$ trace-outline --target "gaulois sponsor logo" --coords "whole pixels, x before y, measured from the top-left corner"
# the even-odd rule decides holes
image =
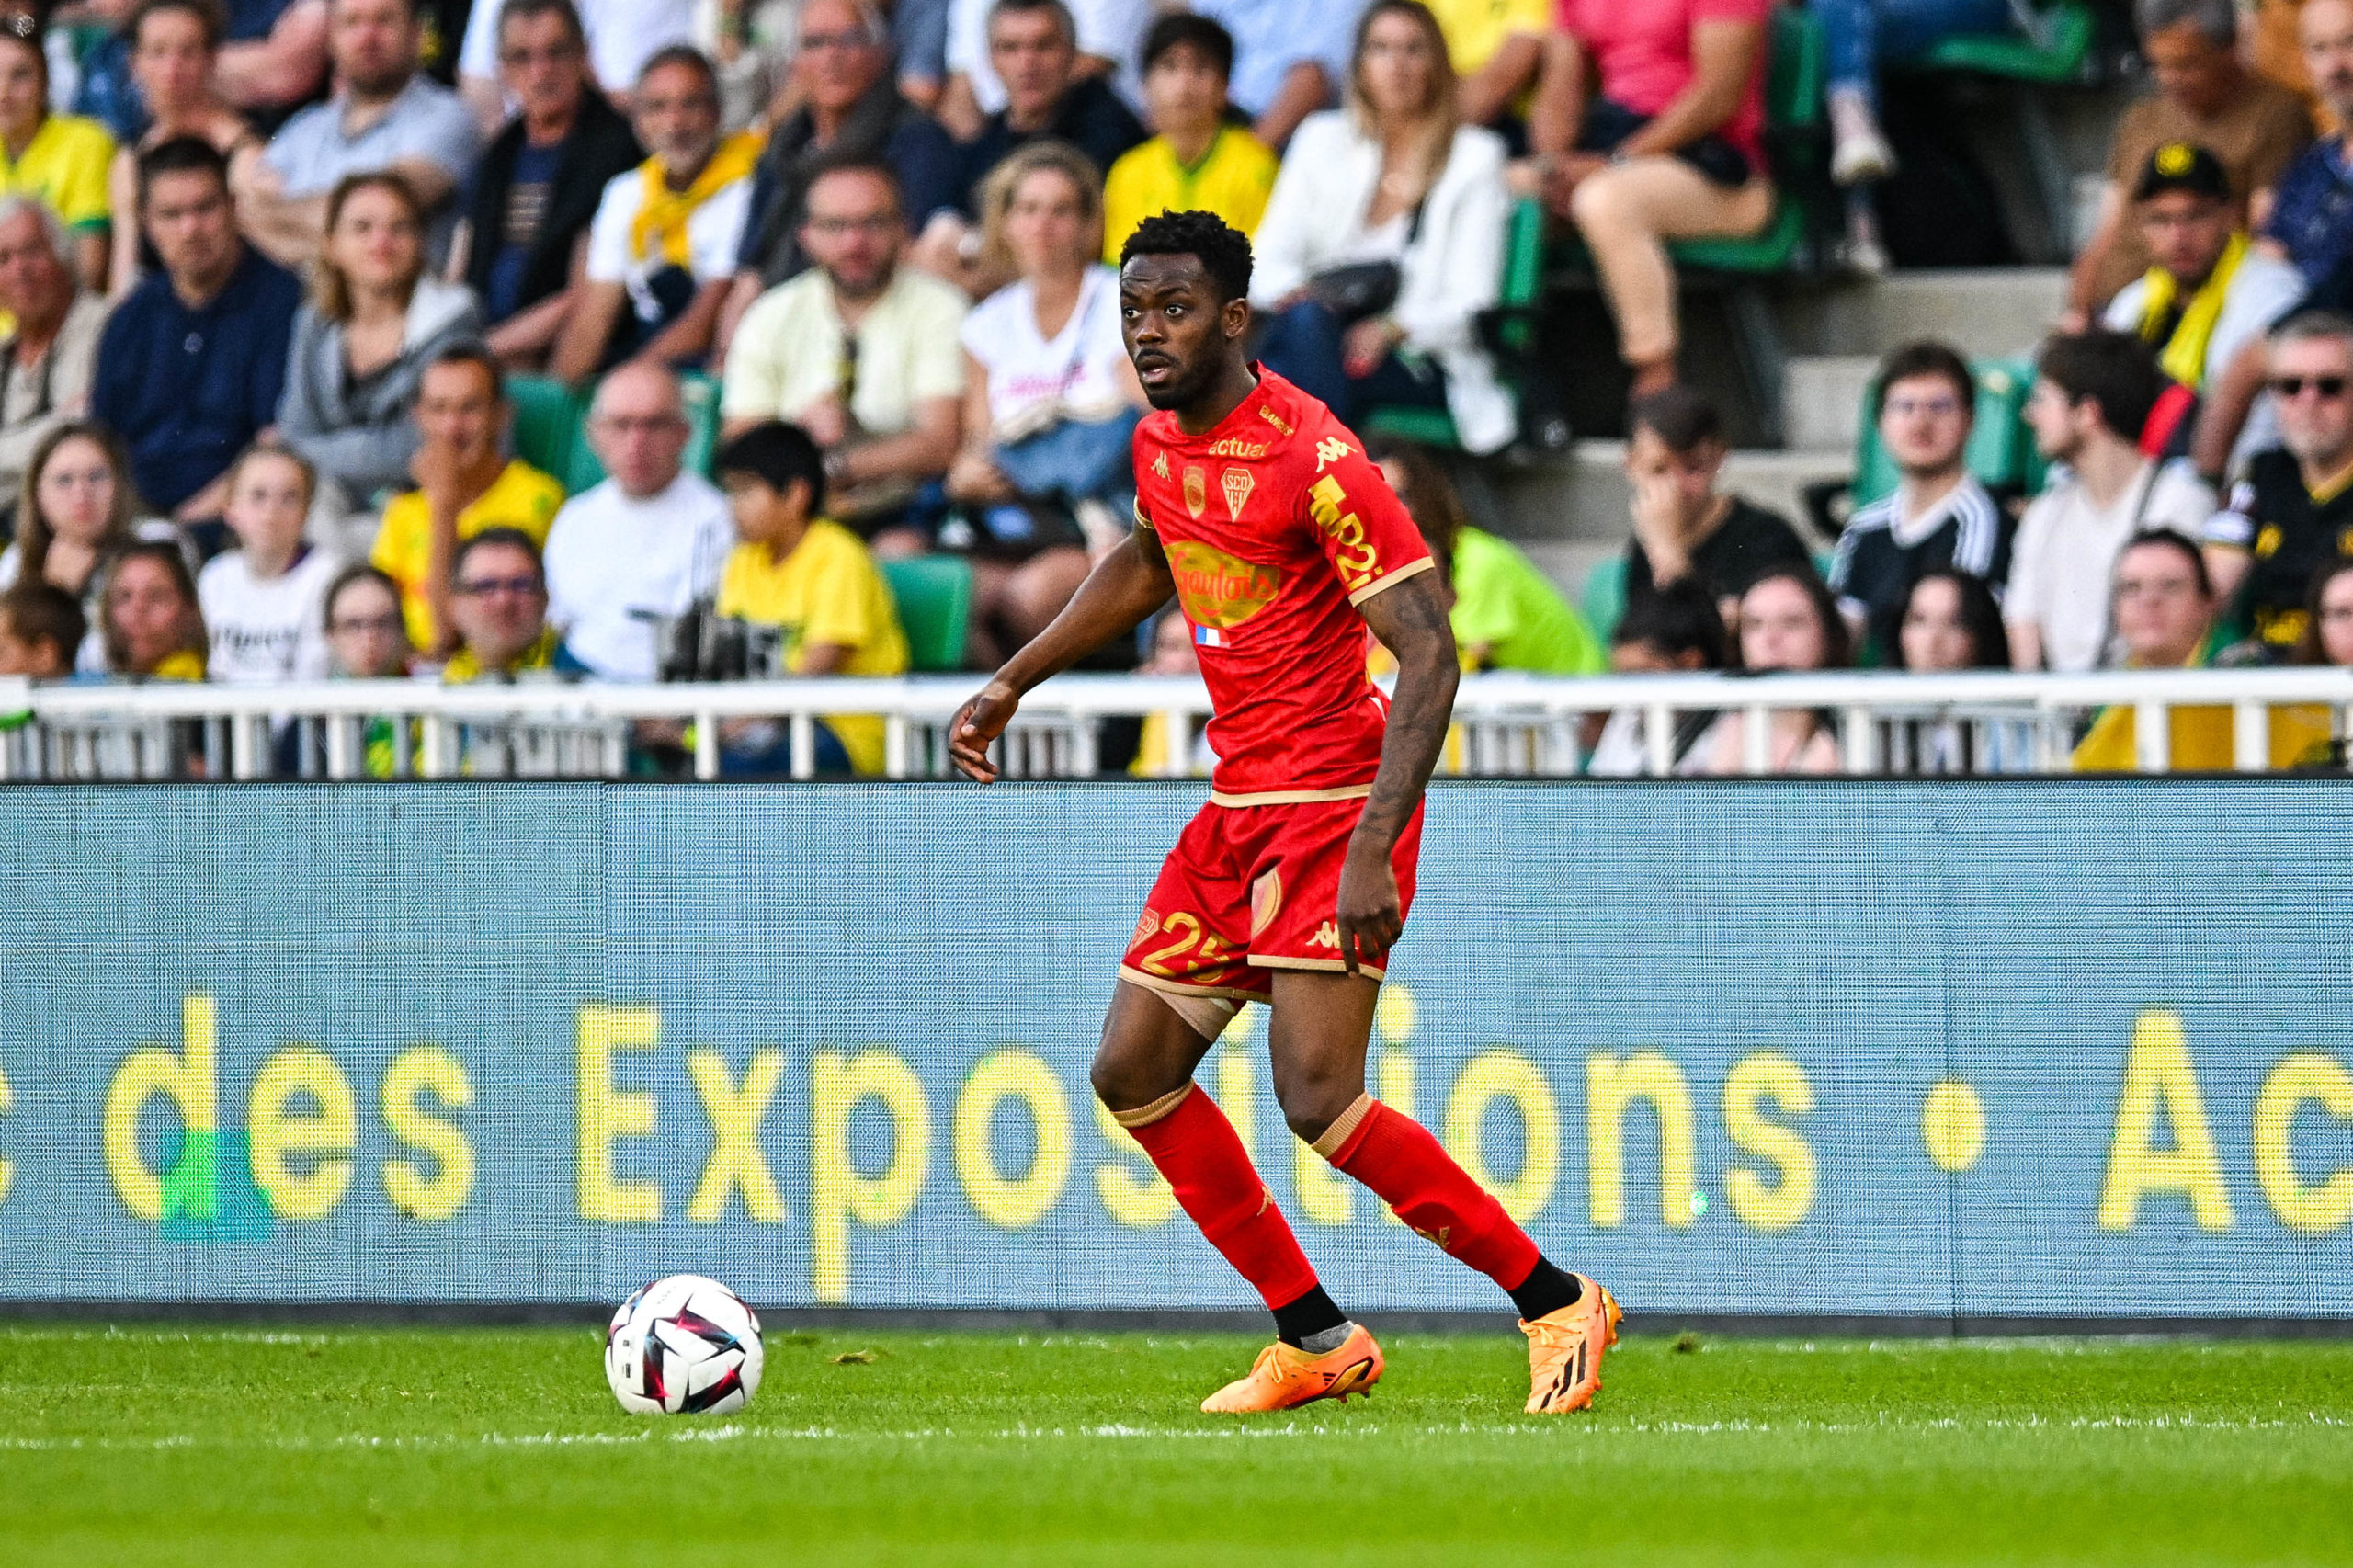
[[[1223,630],[1243,624],[1272,603],[1280,590],[1280,573],[1277,565],[1247,562],[1196,540],[1168,541],[1165,551],[1186,615],[1196,626]]]

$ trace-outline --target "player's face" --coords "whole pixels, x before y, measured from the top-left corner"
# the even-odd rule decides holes
[[[1158,410],[1183,408],[1214,386],[1237,349],[1249,318],[1245,301],[1222,301],[1197,256],[1138,256],[1125,264],[1121,275],[1122,337],[1149,402]]]

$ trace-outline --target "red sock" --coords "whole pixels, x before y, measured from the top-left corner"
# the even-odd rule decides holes
[[[1371,1189],[1416,1232],[1508,1290],[1525,1283],[1540,1259],[1540,1250],[1494,1198],[1477,1184],[1419,1123],[1368,1096],[1358,1103],[1366,1109],[1328,1156],[1331,1164]],[[1334,1129],[1346,1128],[1347,1116]]]
[[[1288,1305],[1317,1286],[1317,1277],[1228,1119],[1207,1094],[1188,1089],[1172,1110],[1129,1130],[1172,1187],[1180,1205],[1211,1244],[1260,1294],[1269,1310]]]

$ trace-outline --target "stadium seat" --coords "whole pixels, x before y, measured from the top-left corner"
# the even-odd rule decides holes
[[[573,450],[582,415],[581,400],[572,388],[553,379],[514,375],[507,380],[507,392],[513,411],[512,433],[513,455],[563,482],[572,466]]]
[[[1625,610],[1628,567],[1625,553],[1620,550],[1596,562],[1588,572],[1580,598],[1582,613],[1603,648],[1608,647]]]
[[[1724,299],[1742,375],[1767,445],[1781,445],[1784,424],[1781,403],[1785,347],[1765,286],[1773,278],[1813,272],[1824,249],[1818,240],[1830,203],[1826,193],[1825,45],[1818,21],[1802,6],[1777,6],[1772,15],[1764,140],[1778,194],[1773,217],[1759,233],[1746,238],[1688,240],[1669,244],[1685,293],[1713,290]],[[1573,234],[1554,248],[1552,270],[1568,287],[1592,287],[1592,263]]]
[[[1540,202],[1526,198],[1515,206],[1506,237],[1505,265],[1496,305],[1490,313],[1495,347],[1508,384],[1513,356],[1527,351],[1535,332],[1529,312],[1539,298],[1543,278],[1545,214]],[[1460,445],[1451,416],[1442,410],[1405,407],[1375,407],[1362,420],[1365,434],[1383,436],[1449,450]]]
[[[2058,0],[2038,10],[2031,37],[2021,34],[1960,36],[1947,39],[1904,70],[1980,77],[2004,85],[2046,229],[2049,254],[2042,259],[2063,262],[2073,256],[2073,175],[2044,98],[2046,88],[2091,85],[2097,74],[2097,18],[2085,0]]]
[[[912,669],[924,672],[953,672],[962,667],[972,585],[972,565],[961,556],[933,555],[914,558],[885,560],[879,563],[897,604],[900,619],[909,644]]]

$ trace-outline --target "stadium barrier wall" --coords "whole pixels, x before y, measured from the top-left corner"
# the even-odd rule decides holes
[[[676,1269],[715,1274],[763,1305],[1014,1310],[1232,1309],[1252,1302],[1089,1096],[1086,1073],[1114,968],[1162,854],[1203,796],[1197,785],[700,786],[16,787],[0,793],[11,952],[0,987],[0,1299],[143,1302],[601,1302]],[[1634,1311],[1758,1314],[2330,1318],[2353,1312],[2353,1114],[2342,785],[2319,778],[1911,783],[1443,784],[1433,790],[1418,901],[1379,1015],[1376,1092],[1429,1122],[1559,1260],[1603,1276]],[[1290,1136],[1273,1102],[1256,1007],[1203,1066],[1336,1294],[1358,1311],[1489,1311],[1495,1290],[1415,1237]]]

